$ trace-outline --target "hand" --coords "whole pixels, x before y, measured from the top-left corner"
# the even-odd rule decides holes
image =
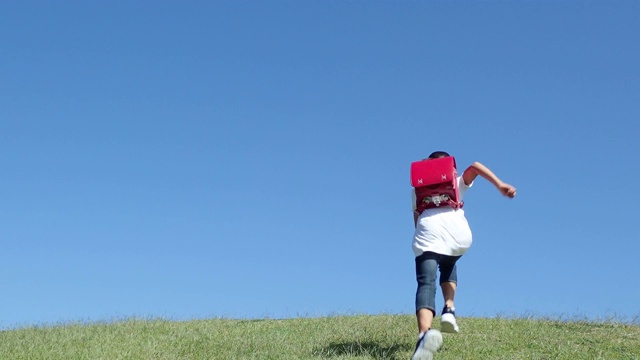
[[[513,199],[516,195],[516,188],[511,185],[505,183],[501,183],[498,187],[498,189],[503,195],[508,197]]]

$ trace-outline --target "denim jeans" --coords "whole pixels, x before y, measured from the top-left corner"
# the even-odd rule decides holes
[[[417,311],[423,308],[429,309],[435,314],[435,304],[436,284],[437,270],[440,269],[440,284],[447,282],[452,282],[457,283],[457,278],[456,263],[461,256],[451,256],[443,255],[432,252],[426,252],[415,258],[416,270],[416,277],[418,285],[416,293],[415,307]]]

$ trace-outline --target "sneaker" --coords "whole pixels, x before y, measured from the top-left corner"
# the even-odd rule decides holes
[[[442,311],[441,320],[441,328],[443,332],[448,333],[459,333],[459,328],[456,321],[455,314],[455,308],[452,308],[445,306]]]
[[[434,355],[442,345],[443,341],[442,334],[438,330],[431,329],[421,336],[416,345],[415,351],[412,357],[412,360],[432,360],[434,357]]]

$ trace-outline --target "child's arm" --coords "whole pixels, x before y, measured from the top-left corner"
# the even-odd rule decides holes
[[[511,198],[515,197],[516,193],[516,188],[509,184],[502,182],[492,171],[482,164],[478,162],[475,162],[465,170],[462,176],[463,180],[466,185],[470,185],[478,175],[479,175],[491,182],[502,194]]]

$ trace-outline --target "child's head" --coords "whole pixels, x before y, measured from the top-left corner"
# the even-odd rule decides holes
[[[448,157],[450,156],[447,152],[443,151],[435,151],[429,155],[428,159],[434,159]]]

